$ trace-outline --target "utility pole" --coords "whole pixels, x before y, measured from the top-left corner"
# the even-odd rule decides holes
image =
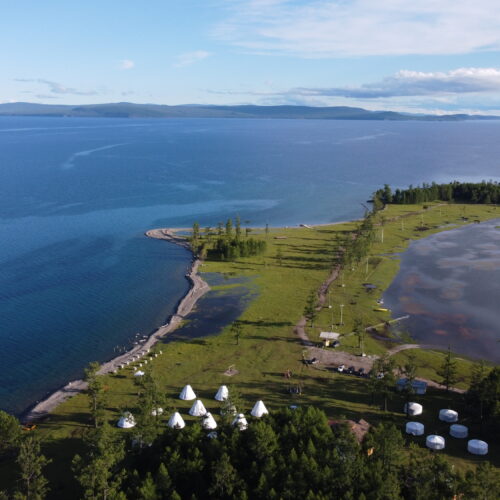
[[[343,318],[343,312],[344,304],[340,304],[340,325],[344,325]]]

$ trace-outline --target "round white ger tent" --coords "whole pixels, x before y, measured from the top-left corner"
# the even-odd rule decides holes
[[[458,414],[456,411],[449,409],[441,409],[439,412],[439,418],[441,421],[450,422],[457,422],[458,420]]]
[[[411,403],[406,403],[404,406],[404,413],[409,415],[412,416],[416,416],[422,414],[423,410],[423,406],[421,404],[413,402],[409,402]]]
[[[135,420],[133,416],[130,412],[125,412],[119,420],[117,424],[118,428],[123,428],[125,429],[134,427],[136,424]]]
[[[227,386],[223,385],[221,386],[220,386],[215,396],[215,400],[223,402],[221,401],[223,401],[227,399],[229,394]]]
[[[425,428],[423,424],[418,422],[407,422],[406,425],[406,433],[415,436],[419,436],[424,434]]]
[[[196,396],[191,386],[190,385],[186,385],[182,390],[179,396],[180,400],[192,400],[196,399]]]
[[[248,423],[244,415],[245,414],[240,414],[233,420],[232,425],[238,427],[240,431],[246,430],[248,427]]]
[[[145,375],[145,372],[140,370],[138,372],[137,370],[134,374],[135,377],[140,377]]]
[[[211,413],[206,413],[206,414],[203,419],[202,423],[202,427],[205,429],[210,430],[217,428],[217,424]]]
[[[177,429],[181,429],[185,427],[185,423],[181,415],[177,412],[175,412],[170,418],[167,425],[172,428]]]
[[[485,441],[474,439],[468,441],[468,443],[467,448],[470,453],[478,455],[486,455],[488,452],[488,445]]]
[[[452,437],[459,438],[466,438],[468,435],[468,427],[458,424],[451,424],[449,432]]]
[[[252,410],[251,411],[251,415],[258,418],[262,417],[264,414],[268,414],[269,413],[262,400],[259,400],[254,406]]]
[[[442,436],[436,435],[428,435],[426,439],[426,446],[431,449],[438,450],[444,449],[445,445],[445,440]]]
[[[193,416],[197,416],[199,417],[204,416],[207,412],[203,404],[200,400],[196,400],[189,411],[189,414]]]

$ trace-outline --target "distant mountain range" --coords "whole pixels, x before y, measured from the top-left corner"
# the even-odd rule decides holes
[[[22,102],[0,104],[0,115],[29,116],[89,117],[149,118],[261,118],[306,119],[354,120],[383,120],[406,121],[410,120],[429,121],[491,120],[500,118],[496,116],[458,114],[440,115],[409,114],[387,111],[369,111],[361,108],[340,106],[332,107],[315,107],[288,105],[276,106],[238,105],[231,106],[213,105],[178,105],[174,106],[151,104],[139,104],[124,102],[87,105],[73,105],[41,104]]]

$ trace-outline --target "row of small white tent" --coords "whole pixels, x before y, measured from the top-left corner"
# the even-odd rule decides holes
[[[418,422],[412,421],[406,423],[406,427],[405,430],[407,434],[410,434],[415,436],[419,436],[424,434],[425,430],[424,424]],[[452,437],[459,438],[466,438],[468,435],[468,427],[463,425],[457,424],[452,424],[450,427],[449,432]]]
[[[197,397],[192,387],[188,383],[182,390],[179,396],[179,399],[184,400],[193,400]],[[221,402],[225,400],[229,397],[229,392],[227,386],[223,385],[218,388],[216,395],[215,393],[214,399]]]
[[[200,400],[196,400],[188,413],[193,416],[203,417],[202,424],[203,428],[208,429],[215,429],[217,426],[216,422],[211,413],[207,411],[203,404]],[[125,412],[123,416],[118,420],[117,426],[121,428],[133,428],[136,424],[135,417],[129,412]],[[262,400],[258,400],[251,411],[251,415],[256,418],[260,418],[264,415],[269,413]],[[179,429],[184,427],[185,423],[180,413],[176,412],[169,418],[168,426]],[[236,425],[242,430],[246,429],[248,425],[247,421],[243,414],[236,414],[235,410],[236,417],[231,424]],[[163,412],[163,408],[156,408],[151,411],[153,416],[161,415]]]
[[[441,409],[439,412],[439,420],[450,423],[458,421],[458,412],[450,409]],[[414,402],[409,402],[404,405],[404,412],[410,416],[416,416],[422,414],[423,410],[423,406],[421,404]]]
[[[468,441],[467,448],[470,453],[478,455],[484,455],[488,453],[488,444],[484,441],[476,439],[472,439]],[[445,438],[438,435],[430,435],[426,437],[426,446],[431,449],[440,450],[445,448]],[[408,422],[406,425],[406,433],[416,436],[424,435],[425,428],[423,424],[418,422]],[[457,438],[466,438],[468,435],[468,427],[463,425],[455,424],[450,426],[450,436]]]

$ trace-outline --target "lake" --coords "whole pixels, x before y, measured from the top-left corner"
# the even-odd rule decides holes
[[[3,355],[0,377],[0,408],[17,413],[56,388],[81,375],[84,366],[91,360],[105,361],[130,344],[137,332],[148,333],[164,322],[187,289],[185,273],[191,259],[187,250],[142,236],[147,229],[160,226],[187,227],[197,220],[203,228],[239,214],[244,224],[277,226],[340,221],[359,217],[370,194],[386,182],[397,188],[430,181],[498,179],[500,122],[413,122],[227,119],[110,119],[30,117],[0,117],[0,345]]]
[[[435,345],[474,358],[500,363],[500,310],[499,306],[500,290],[500,218],[486,223],[473,224],[436,234],[423,239],[411,242],[407,251],[401,254],[401,268],[396,278],[384,294],[384,302],[391,310],[395,318],[409,313],[410,317],[401,324],[418,342]],[[472,205],[468,210],[473,213]]]

